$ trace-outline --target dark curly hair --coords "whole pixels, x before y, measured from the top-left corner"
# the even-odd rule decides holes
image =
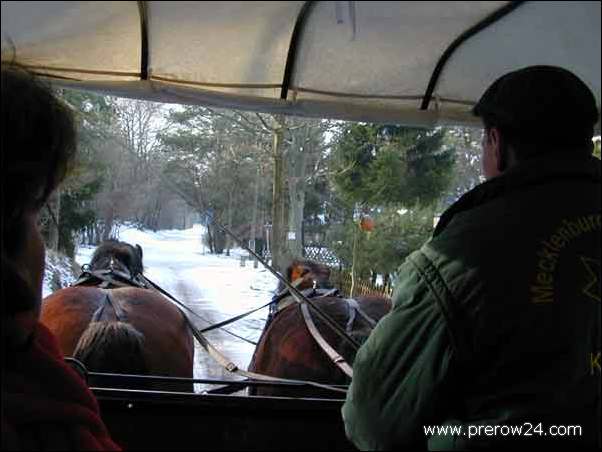
[[[32,291],[22,279],[13,262],[20,253],[27,239],[24,226],[24,213],[40,210],[52,192],[64,178],[74,157],[76,149],[76,134],[72,111],[53,94],[52,90],[24,68],[13,62],[2,62],[1,73],[2,131],[1,153],[2,189],[1,201],[2,257],[2,274],[3,290],[2,311],[3,315],[29,310],[36,301]],[[10,293],[12,302],[8,303],[3,293]]]

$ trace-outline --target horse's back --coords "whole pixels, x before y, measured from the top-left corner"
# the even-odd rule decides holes
[[[135,288],[124,288],[114,290],[113,298],[122,308],[125,312],[129,323],[136,327],[144,336],[147,350],[152,350],[154,355],[147,358],[149,362],[153,363],[153,370],[155,375],[167,375],[174,372],[179,376],[192,377],[194,349],[194,341],[186,319],[180,309],[161,295],[150,290]]]
[[[145,354],[151,373],[158,375],[166,375],[192,377],[194,349],[193,339],[185,318],[178,308],[161,295],[147,289],[130,287],[111,289],[78,286],[59,290],[45,299],[42,305],[41,321],[56,335],[64,355],[71,357],[80,338],[90,323],[94,314],[105,302],[108,294],[112,304],[118,307],[124,321],[131,325],[144,336]],[[106,305],[100,320],[117,321],[116,312]]]
[[[309,332],[298,304],[294,304],[287,307],[277,314],[264,332],[254,354],[250,370],[277,377],[313,381],[330,384],[348,384],[348,378],[327,356]],[[339,297],[323,297],[310,300],[316,306],[344,329],[348,329],[349,334],[361,341],[365,340],[372,330],[372,325],[364,320],[360,315],[352,314],[353,306],[346,299]],[[311,317],[323,338],[351,364],[355,356],[355,350],[313,312]],[[359,296],[356,301],[362,311],[376,322],[390,310],[391,304],[389,299],[381,296]],[[273,388],[266,387],[255,391],[260,394],[272,395],[332,396],[332,393],[314,388],[306,390]]]
[[[101,290],[93,287],[69,287],[57,291],[45,298],[42,303],[40,321],[51,330],[57,338],[60,348],[65,356],[72,356],[80,337],[87,328],[94,313],[103,303],[105,295]]]
[[[356,298],[356,300],[362,310],[371,318],[376,321],[378,321],[392,309],[392,301],[390,298],[380,295],[361,295]]]

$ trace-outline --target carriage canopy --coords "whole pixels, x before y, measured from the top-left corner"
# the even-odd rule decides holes
[[[573,71],[591,87],[600,105],[601,5],[599,1],[535,2],[474,1],[450,2],[325,1],[321,2],[278,1],[181,2],[177,1],[107,2],[69,1],[46,2],[2,1],[2,58],[10,58],[16,50],[18,60],[63,86],[89,89],[114,95],[159,101],[227,107],[267,112],[366,121],[396,122],[408,125],[473,124],[470,109],[490,82],[508,71],[535,64],[560,65]]]

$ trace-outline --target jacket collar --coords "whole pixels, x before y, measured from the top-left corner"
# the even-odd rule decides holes
[[[477,186],[465,194],[443,213],[433,234],[433,238],[437,236],[449,225],[455,215],[474,208],[518,190],[533,186],[546,184],[568,179],[590,180],[594,183],[601,183],[601,167],[600,160],[592,156],[582,159],[571,159],[561,156],[547,157],[546,158],[533,159],[521,164],[498,177],[489,180]]]

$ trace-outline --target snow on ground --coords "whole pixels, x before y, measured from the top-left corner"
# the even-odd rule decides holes
[[[43,279],[42,296],[44,298],[52,293],[56,290],[66,287],[75,282],[77,275],[75,273],[77,269],[72,268],[72,262],[70,259],[51,250],[46,250],[45,263],[45,270]]]
[[[247,261],[245,266],[241,268],[241,256],[248,256],[244,250],[236,249],[231,251],[231,256],[209,254],[201,242],[204,229],[200,224],[188,230],[165,230],[156,232],[142,231],[132,228],[121,228],[118,238],[133,245],[138,244],[143,248],[144,275],[198,313],[204,320],[192,318],[198,327],[203,328],[265,304],[272,296],[277,284],[276,278],[260,265],[254,270],[252,261]],[[207,338],[224,354],[241,368],[246,369],[255,347],[219,329],[206,333]],[[195,356],[195,378],[240,379],[224,370],[197,344]],[[266,308],[226,327],[231,332],[256,342],[259,338],[267,315]],[[86,247],[78,250],[76,261],[81,265],[89,262],[95,248]],[[198,390],[207,389],[205,385],[197,385]]]

